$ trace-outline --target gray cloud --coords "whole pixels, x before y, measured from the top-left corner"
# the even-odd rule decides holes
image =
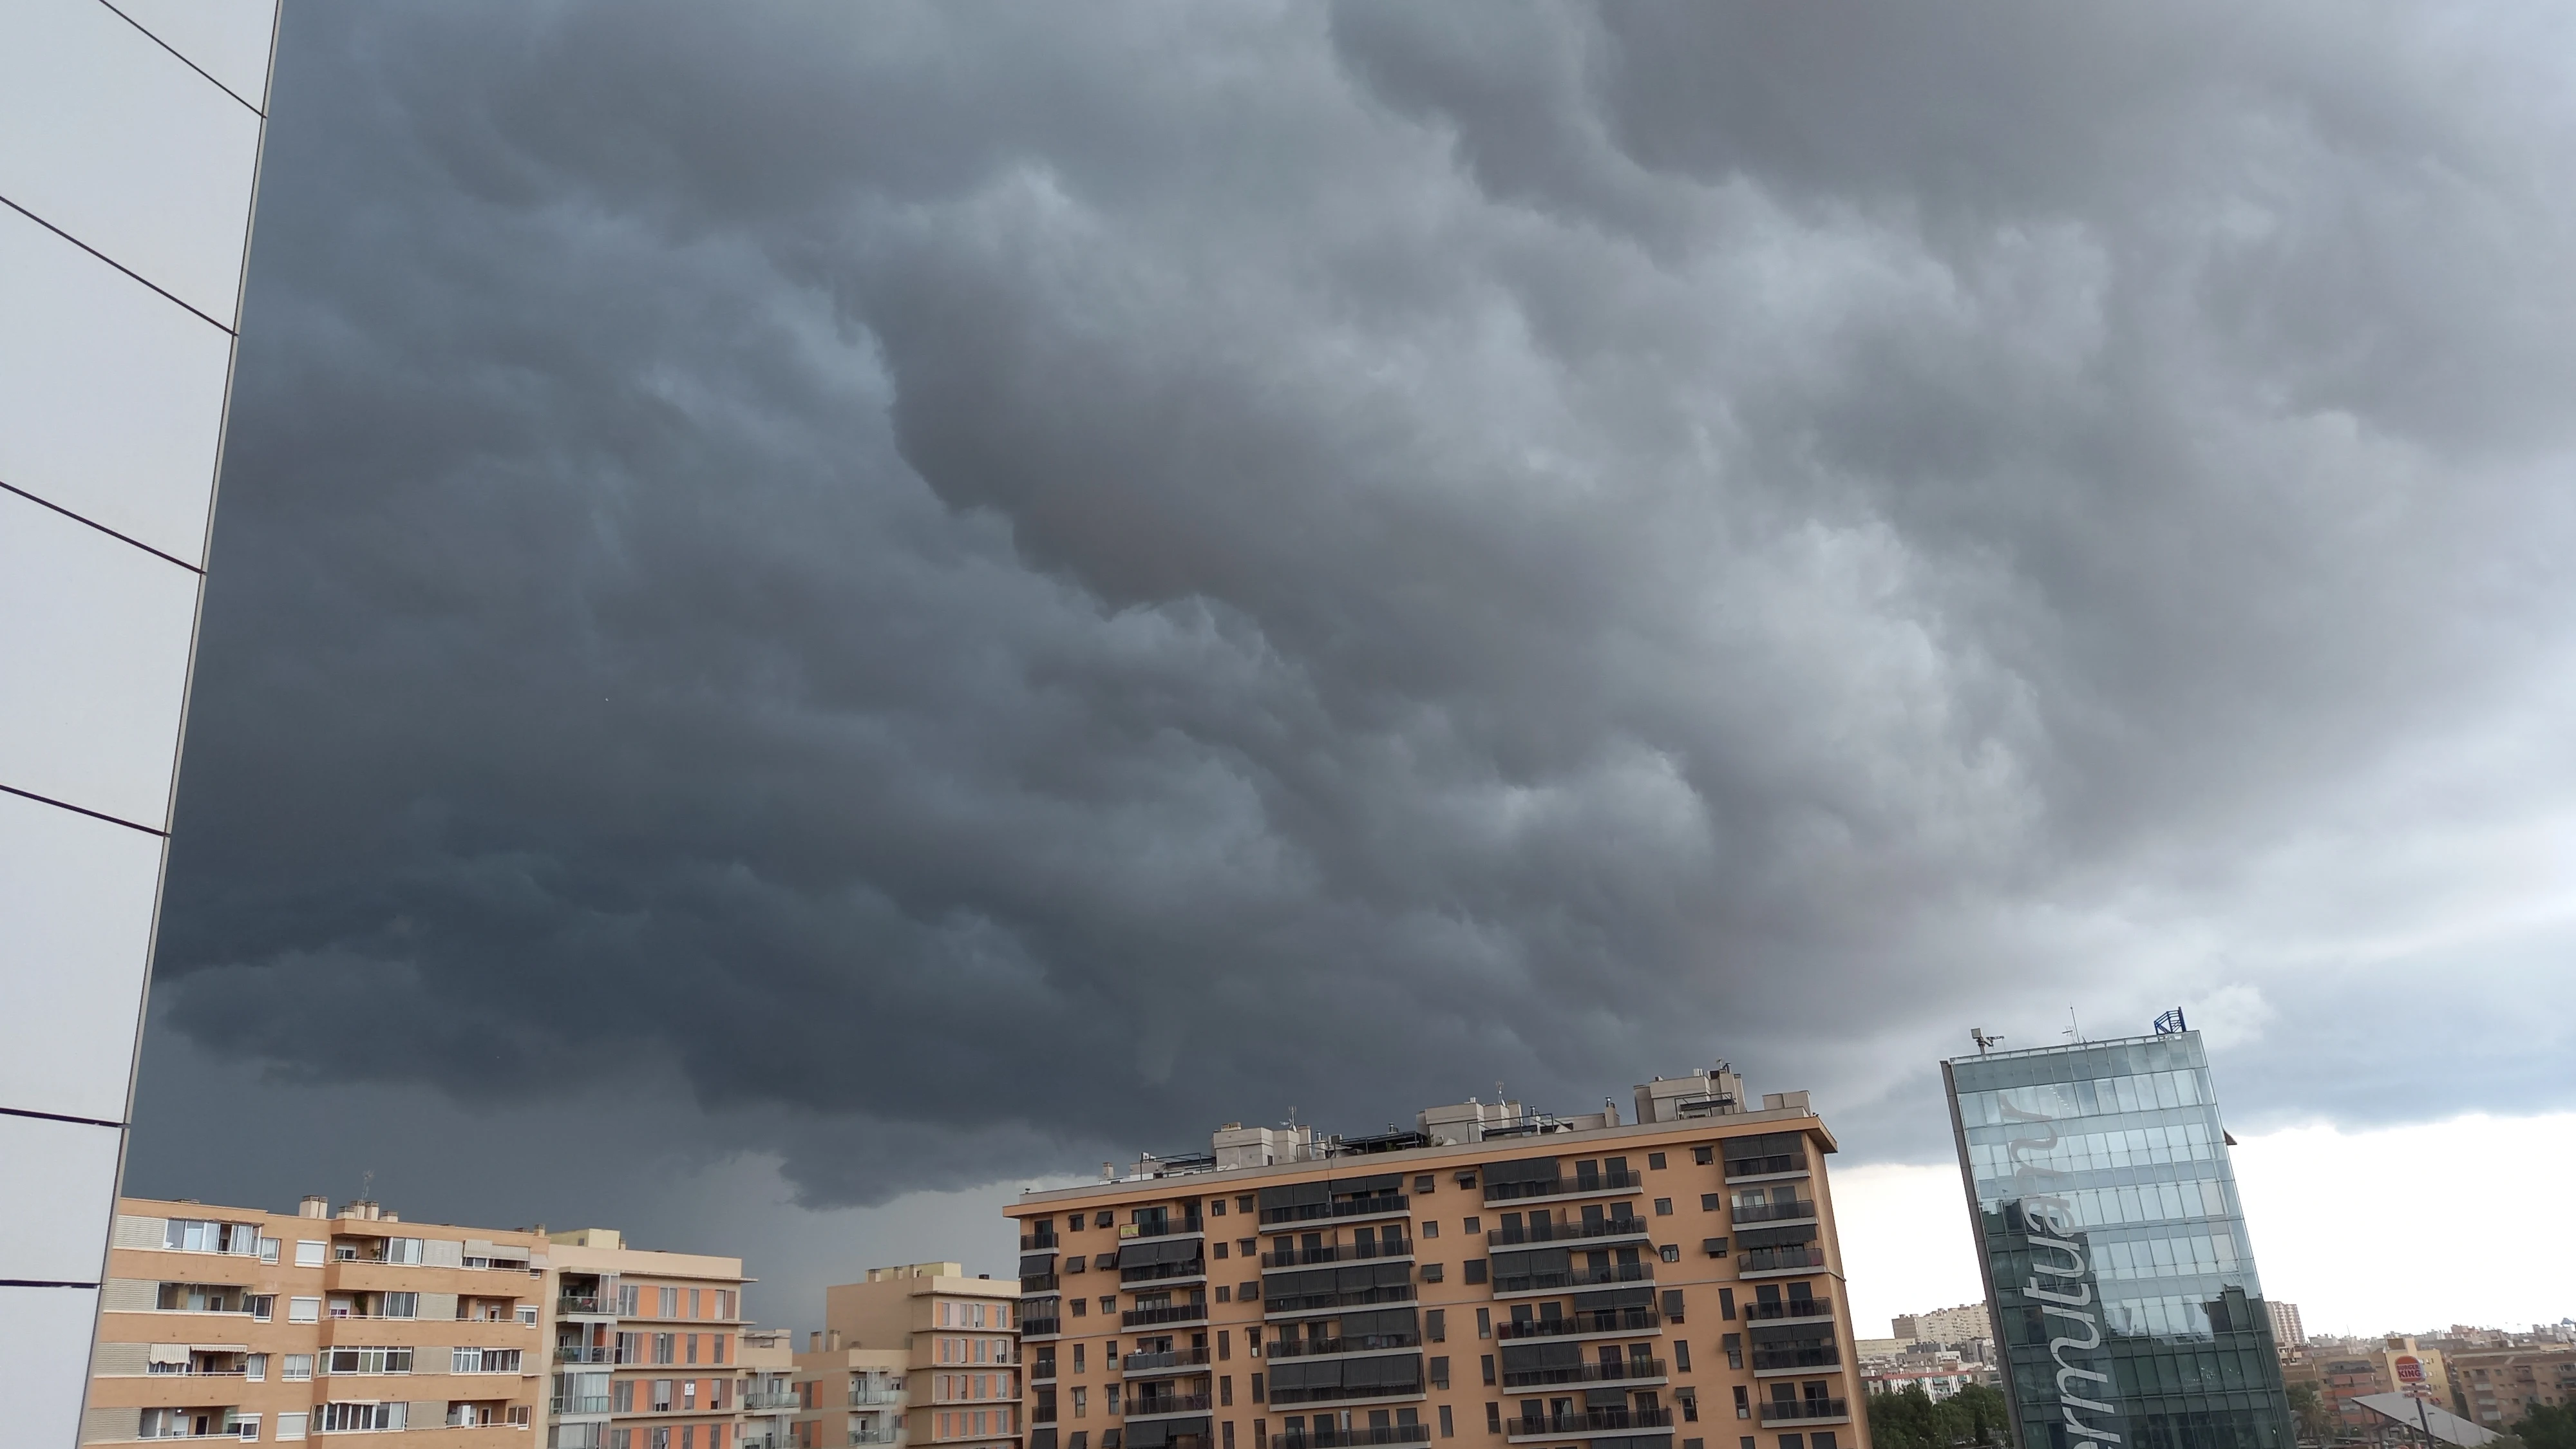
[[[701,1162],[763,1151],[817,1204],[1066,1169],[1282,1111],[1355,1128],[1492,1085],[1568,1107],[1722,1051],[1770,1086],[1814,1086],[1866,1152],[1941,1151],[1924,1072],[1972,1019],[2045,1039],[2066,1003],[2123,1023],[2188,998],[2231,1029],[2239,1113],[2377,1115],[2566,1102],[2562,1021],[2506,1046],[2437,1020],[2403,1066],[2359,1044],[2439,980],[2526,991],[2566,944],[2546,842],[2563,839],[2568,418],[2567,110],[2528,16],[2436,29],[2407,12],[1988,9],[1875,17],[1702,6],[1223,10],[782,7],[744,16],[568,5],[365,14],[289,8],[159,976],[159,1024],[305,1091],[358,1082],[534,1116],[623,1082]]]

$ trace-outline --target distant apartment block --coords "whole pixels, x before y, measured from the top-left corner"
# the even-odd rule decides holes
[[[912,1355],[910,1348],[864,1348],[848,1346],[838,1331],[809,1333],[807,1350],[794,1355],[794,1388],[797,1405],[788,1442],[800,1449],[834,1449],[838,1446],[896,1446],[908,1443],[909,1377]]]
[[[359,1432],[462,1449],[523,1449],[546,1411],[544,1240],[531,1234],[406,1222],[370,1203],[353,1203],[334,1215],[321,1198],[306,1198],[298,1214],[128,1198],[118,1202],[80,1440],[86,1444],[211,1437],[274,1443]]]
[[[795,1441],[794,1423],[802,1403],[796,1389],[798,1362],[793,1349],[793,1334],[781,1328],[746,1328],[741,1335],[740,1449],[786,1449]]]
[[[1027,1194],[1006,1212],[1018,1222],[1031,1399],[1028,1449],[1334,1449],[1444,1442],[1638,1449],[1832,1449],[1868,1445],[1824,1157],[1836,1144],[1799,1092],[1746,1102],[1740,1079],[1724,1067],[1636,1087],[1636,1122],[1623,1124],[1616,1109],[1562,1118],[1501,1101],[1425,1109],[1411,1129],[1362,1138],[1320,1136],[1309,1127],[1219,1129],[1205,1153],[1155,1160],[1095,1185]]]
[[[547,1449],[742,1449],[740,1337],[744,1326],[742,1263],[736,1258],[627,1248],[616,1230],[593,1228],[553,1235],[549,1240],[555,1286],[549,1340],[553,1347],[552,1419]]]
[[[1986,1305],[1981,1303],[1947,1308],[1924,1313],[1897,1316],[1892,1322],[1893,1337],[1905,1342],[1931,1342],[1947,1344],[1993,1340],[1991,1316]]]
[[[2266,1299],[2266,1307],[2276,1343],[2283,1350],[2307,1346],[2307,1339],[2297,1304],[2276,1299]]]
[[[2456,1409],[2464,1417],[2489,1429],[2504,1430],[2526,1418],[2534,1407],[2576,1407],[2576,1346],[2471,1350],[2447,1355],[2447,1366]]]
[[[1018,1442],[1023,1426],[1019,1283],[967,1275],[957,1262],[929,1262],[869,1270],[863,1282],[829,1286],[825,1293],[824,1356],[858,1350],[894,1351],[900,1362],[865,1361],[866,1391],[893,1394],[894,1402],[850,1404],[850,1432],[893,1434],[916,1449],[958,1445],[966,1449],[1009,1449]],[[814,1429],[806,1449],[885,1440],[831,1438],[828,1412],[799,1418],[799,1430]],[[807,1374],[811,1353],[799,1357],[799,1382],[823,1408],[823,1379]],[[833,1369],[849,1375],[856,1391],[861,1367]]]

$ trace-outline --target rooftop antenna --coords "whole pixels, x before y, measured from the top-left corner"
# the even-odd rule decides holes
[[[1980,1055],[1985,1055],[1993,1048],[2001,1045],[2005,1038],[1999,1035],[1989,1035],[1983,1032],[1981,1028],[1971,1028],[1972,1039]]]
[[[2080,1030],[2080,1024],[2077,1019],[2075,1008],[2071,1004],[2069,1008],[2070,1027],[2061,1033],[2080,1045],[2085,1040]]]

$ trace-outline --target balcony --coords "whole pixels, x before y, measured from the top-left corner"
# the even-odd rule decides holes
[[[1756,1347],[1751,1353],[1751,1364],[1757,1375],[1765,1373],[1789,1373],[1841,1368],[1838,1347],[1828,1344],[1822,1345],[1767,1348]]]
[[[605,1414],[610,1412],[610,1399],[607,1395],[587,1396],[575,1396],[557,1395],[550,1398],[550,1411],[556,1415],[573,1414]]]
[[[618,1311],[615,1297],[606,1295],[564,1295],[558,1299],[557,1308],[558,1315],[616,1316]]]
[[[567,1364],[614,1364],[617,1360],[617,1350],[612,1346],[557,1345],[554,1351],[555,1362]]]
[[[1060,1287],[1059,1275],[1053,1273],[1022,1276],[1020,1283],[1023,1293],[1039,1293],[1059,1291]]]
[[[1414,1256],[1414,1244],[1408,1239],[1390,1243],[1383,1242],[1297,1249],[1262,1254],[1259,1266],[1264,1269],[1277,1269],[1368,1260],[1407,1258]]]
[[[1193,1370],[1210,1364],[1210,1351],[1203,1347],[1187,1349],[1130,1353],[1121,1360],[1122,1373],[1129,1376],[1143,1376]]]
[[[1604,1362],[1529,1370],[1506,1370],[1502,1375],[1503,1387],[1522,1388],[1556,1385],[1592,1384],[1597,1385],[1657,1381],[1667,1378],[1667,1364],[1663,1359],[1629,1358],[1615,1364]]]
[[[1763,1249],[1743,1253],[1738,1256],[1739,1274],[1749,1276],[1810,1272],[1822,1270],[1827,1266],[1824,1252],[1812,1246],[1797,1245],[1773,1249]]]
[[[1654,1281],[1654,1263],[1641,1261],[1634,1263],[1617,1263],[1596,1267],[1574,1267],[1566,1271],[1491,1277],[1491,1291],[1496,1298],[1524,1294],[1572,1291],[1594,1287],[1627,1283],[1645,1283]]]
[[[849,1431],[847,1443],[852,1446],[868,1446],[891,1445],[901,1442],[901,1430],[857,1430]]]
[[[1570,1437],[1669,1428],[1673,1422],[1672,1410],[1666,1409],[1600,1408],[1539,1419],[1505,1419],[1505,1425],[1510,1442],[1524,1442],[1532,1439]]]
[[[1509,1320],[1495,1325],[1496,1338],[1504,1340],[1573,1336],[1612,1335],[1660,1331],[1660,1315],[1655,1309],[1631,1308],[1582,1314],[1560,1319]]]
[[[1427,1444],[1431,1438],[1427,1424],[1396,1424],[1391,1426],[1325,1430],[1319,1430],[1311,1434],[1293,1433],[1271,1435],[1269,1449],[1361,1449],[1365,1446]]]
[[[1265,1357],[1275,1359],[1395,1350],[1419,1347],[1423,1340],[1418,1332],[1318,1339],[1284,1340],[1267,1345],[1263,1351]]]
[[[1165,1395],[1134,1398],[1129,1401],[1125,1410],[1125,1418],[1130,1421],[1142,1418],[1189,1414],[1201,1414],[1209,1411],[1212,1401],[1208,1394],[1192,1395]]]
[[[791,1412],[802,1408],[801,1399],[794,1391],[775,1393],[747,1393],[741,1396],[740,1406],[743,1411],[753,1413]]]
[[[1121,1315],[1122,1326],[1130,1328],[1147,1325],[1205,1322],[1208,1317],[1208,1305],[1203,1302],[1125,1310]]]
[[[1845,1420],[1850,1417],[1848,1400],[1841,1398],[1811,1398],[1802,1401],[1774,1400],[1760,1403],[1760,1419],[1763,1424],[1790,1423],[1819,1423]]]
[[[1834,1316],[1831,1300],[1822,1298],[1793,1298],[1782,1302],[1755,1301],[1741,1305],[1744,1317],[1749,1320],[1788,1322],[1817,1321],[1830,1322]]]
[[[1387,1285],[1348,1293],[1314,1294],[1264,1300],[1264,1314],[1271,1316],[1324,1311],[1336,1309],[1415,1301],[1416,1293],[1412,1285]]]
[[[1057,1249],[1058,1241],[1051,1224],[1048,1228],[1031,1234],[1023,1234],[1019,1240],[1019,1249],[1023,1252],[1031,1252]]]
[[[1187,1216],[1176,1220],[1168,1219],[1131,1225],[1134,1231],[1120,1230],[1121,1240],[1147,1239],[1185,1235],[1204,1235],[1204,1219],[1198,1216]]]
[[[1642,1175],[1632,1170],[1620,1170],[1587,1175],[1579,1174],[1571,1181],[1561,1178],[1519,1182],[1488,1183],[1485,1188],[1485,1201],[1489,1206],[1508,1202],[1640,1191],[1643,1187]]]
[[[1740,1226],[1764,1223],[1788,1223],[1814,1221],[1817,1214],[1816,1204],[1810,1199],[1783,1203],[1779,1202],[1740,1205],[1733,1210],[1734,1221]]]
[[[1409,1213],[1409,1196],[1402,1194],[1381,1194],[1373,1196],[1325,1203],[1297,1204],[1263,1210],[1260,1217],[1262,1225],[1382,1216]]]
[[[1648,1219],[1634,1216],[1619,1216],[1600,1220],[1569,1223],[1546,1222],[1488,1230],[1486,1239],[1490,1247],[1512,1247],[1555,1242],[1586,1241],[1649,1236]]]
[[[1809,1171],[1809,1160],[1804,1151],[1743,1158],[1728,1157],[1724,1162],[1724,1177],[1730,1182],[1744,1180],[1802,1175]]]
[[[1120,1269],[1120,1282],[1124,1284],[1164,1281],[1203,1280],[1207,1275],[1204,1259],[1193,1259],[1185,1262],[1148,1264]]]
[[[1061,1317],[1023,1319],[1020,1329],[1023,1339],[1058,1336],[1061,1332]]]

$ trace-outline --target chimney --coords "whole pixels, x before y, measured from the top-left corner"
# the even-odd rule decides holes
[[[327,1198],[319,1195],[305,1195],[300,1199],[297,1213],[299,1217],[313,1219],[325,1219],[329,1217]]]
[[[821,1351],[821,1344],[822,1334],[820,1330],[815,1331],[809,1331],[808,1338],[808,1353]]]
[[[842,1331],[837,1329],[831,1329],[826,1332],[826,1348],[835,1351],[841,1350],[844,1345],[844,1337]]]

